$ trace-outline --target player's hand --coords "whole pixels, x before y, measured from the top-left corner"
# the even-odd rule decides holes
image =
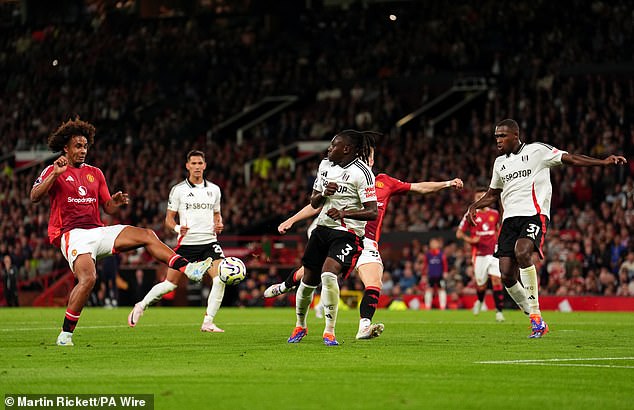
[[[280,234],[286,234],[289,229],[293,226],[293,222],[290,222],[290,220],[286,220],[279,225],[277,229]]]
[[[189,229],[189,227],[184,225],[181,225],[180,228],[180,235],[181,237],[185,236]]]
[[[611,155],[603,160],[605,165],[610,165],[615,164],[613,165],[623,164],[627,163],[627,159],[622,156]]]
[[[124,193],[120,191],[119,191],[112,195],[112,202],[115,206],[119,207],[123,205],[127,205],[129,202],[129,198],[127,193]]]
[[[463,189],[463,181],[459,178],[454,178],[454,179],[450,181],[450,183],[449,187],[456,189],[454,190],[459,190]]]
[[[54,167],[53,172],[55,175],[59,175],[66,171],[68,166],[68,159],[63,155],[58,158],[58,159],[54,161],[53,165]]]
[[[216,234],[220,234],[223,230],[224,228],[224,224],[221,222],[219,222],[214,225],[214,231]]]
[[[335,220],[343,219],[345,216],[345,210],[339,210],[335,208],[332,208],[327,211],[327,216],[328,216]]]
[[[335,194],[337,190],[338,186],[335,182],[329,182],[326,186],[324,191],[323,196],[330,196]]]

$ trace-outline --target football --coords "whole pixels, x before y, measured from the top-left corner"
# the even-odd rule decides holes
[[[227,257],[220,262],[219,269],[219,277],[221,281],[228,285],[236,285],[243,281],[246,277],[246,267],[242,260],[236,257]]]

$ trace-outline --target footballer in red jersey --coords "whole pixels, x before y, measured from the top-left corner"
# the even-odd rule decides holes
[[[360,321],[356,339],[369,339],[379,336],[385,327],[382,323],[372,323],[372,319],[376,310],[382,286],[383,265],[378,246],[383,221],[387,207],[392,196],[413,192],[421,194],[426,194],[439,191],[446,188],[462,189],[464,183],[458,178],[449,181],[433,182],[426,181],[413,183],[401,181],[386,174],[378,174],[375,179],[375,188],[377,199],[378,216],[376,220],[367,222],[363,242],[364,248],[356,264],[356,270],[365,287],[360,306]],[[298,285],[303,275],[303,269],[299,268],[288,276],[285,281],[269,286],[264,293],[264,297],[274,297],[288,292]],[[297,213],[279,225],[278,230],[282,235],[297,222],[314,216],[321,211],[308,205]],[[374,166],[374,148],[369,158],[370,167]]]
[[[95,127],[91,124],[76,118],[63,123],[49,136],[48,145],[52,151],[62,154],[39,175],[32,188],[30,198],[33,203],[38,203],[48,194],[51,208],[48,235],[51,242],[60,248],[78,282],[70,293],[62,329],[57,339],[57,346],[73,346],[72,336],[82,310],[96,281],[96,259],[116,253],[143,247],[157,260],[184,272],[190,277],[201,278],[211,265],[211,258],[202,262],[190,263],[158,239],[153,230],[125,225],[104,226],[100,217],[100,206],[106,214],[113,214],[122,206],[129,202],[128,196],[120,191],[111,196],[103,174],[99,168],[84,164],[88,150],[94,141]]]
[[[478,298],[473,307],[473,312],[477,315],[485,305],[484,301],[489,277],[490,277],[493,290],[493,296],[496,308],[496,320],[500,322],[505,320],[502,312],[504,297],[502,289],[501,276],[498,259],[493,256],[496,248],[500,219],[499,211],[487,207],[478,210],[474,219],[475,225],[471,224],[465,215],[461,221],[455,237],[470,244],[472,249],[472,258]],[[474,195],[476,201],[485,193],[487,189],[478,189]]]

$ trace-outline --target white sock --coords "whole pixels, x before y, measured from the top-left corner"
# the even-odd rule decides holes
[[[532,265],[526,268],[520,268],[520,276],[525,289],[527,294],[528,304],[530,310],[530,314],[541,314],[539,307],[538,292],[538,281],[536,269],[534,265]]]
[[[160,300],[162,296],[176,289],[177,285],[166,280],[153,286],[140,303],[141,303],[144,309]]]
[[[212,287],[209,294],[208,299],[208,303],[204,319],[204,323],[213,323],[215,316],[219,309],[223,299],[225,288],[225,284],[220,280],[219,276],[215,276],[212,281]]]
[[[430,289],[425,290],[424,299],[425,306],[427,309],[431,309],[432,307],[433,295],[433,291]]]
[[[520,282],[516,282],[513,286],[509,287],[505,287],[508,293],[521,310],[527,313],[530,313],[526,291]]]
[[[371,320],[367,318],[361,318],[359,322],[359,330],[360,330],[366,327],[371,325]]]
[[[306,319],[306,315],[308,311],[312,298],[313,293],[316,288],[316,286],[305,285],[303,281],[301,281],[296,292],[296,326],[298,327],[307,328]]]
[[[338,310],[339,300],[339,287],[337,277],[333,272],[325,272],[321,274],[322,284],[321,300],[324,307],[325,328],[324,333],[335,334],[335,328]]]
[[[445,289],[440,289],[438,293],[439,299],[440,310],[445,310],[447,305],[447,294]]]

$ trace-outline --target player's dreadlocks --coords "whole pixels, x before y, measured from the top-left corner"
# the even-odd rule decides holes
[[[370,131],[344,130],[338,134],[347,138],[351,145],[355,146],[356,154],[363,162],[368,163],[371,151],[376,146],[375,136],[381,134]]]
[[[88,140],[88,144],[91,145],[94,143],[94,138],[96,130],[94,126],[87,122],[80,120],[78,116],[73,119],[70,119],[59,126],[48,138],[48,147],[54,152],[62,152],[64,148],[72,136],[83,136]]]

